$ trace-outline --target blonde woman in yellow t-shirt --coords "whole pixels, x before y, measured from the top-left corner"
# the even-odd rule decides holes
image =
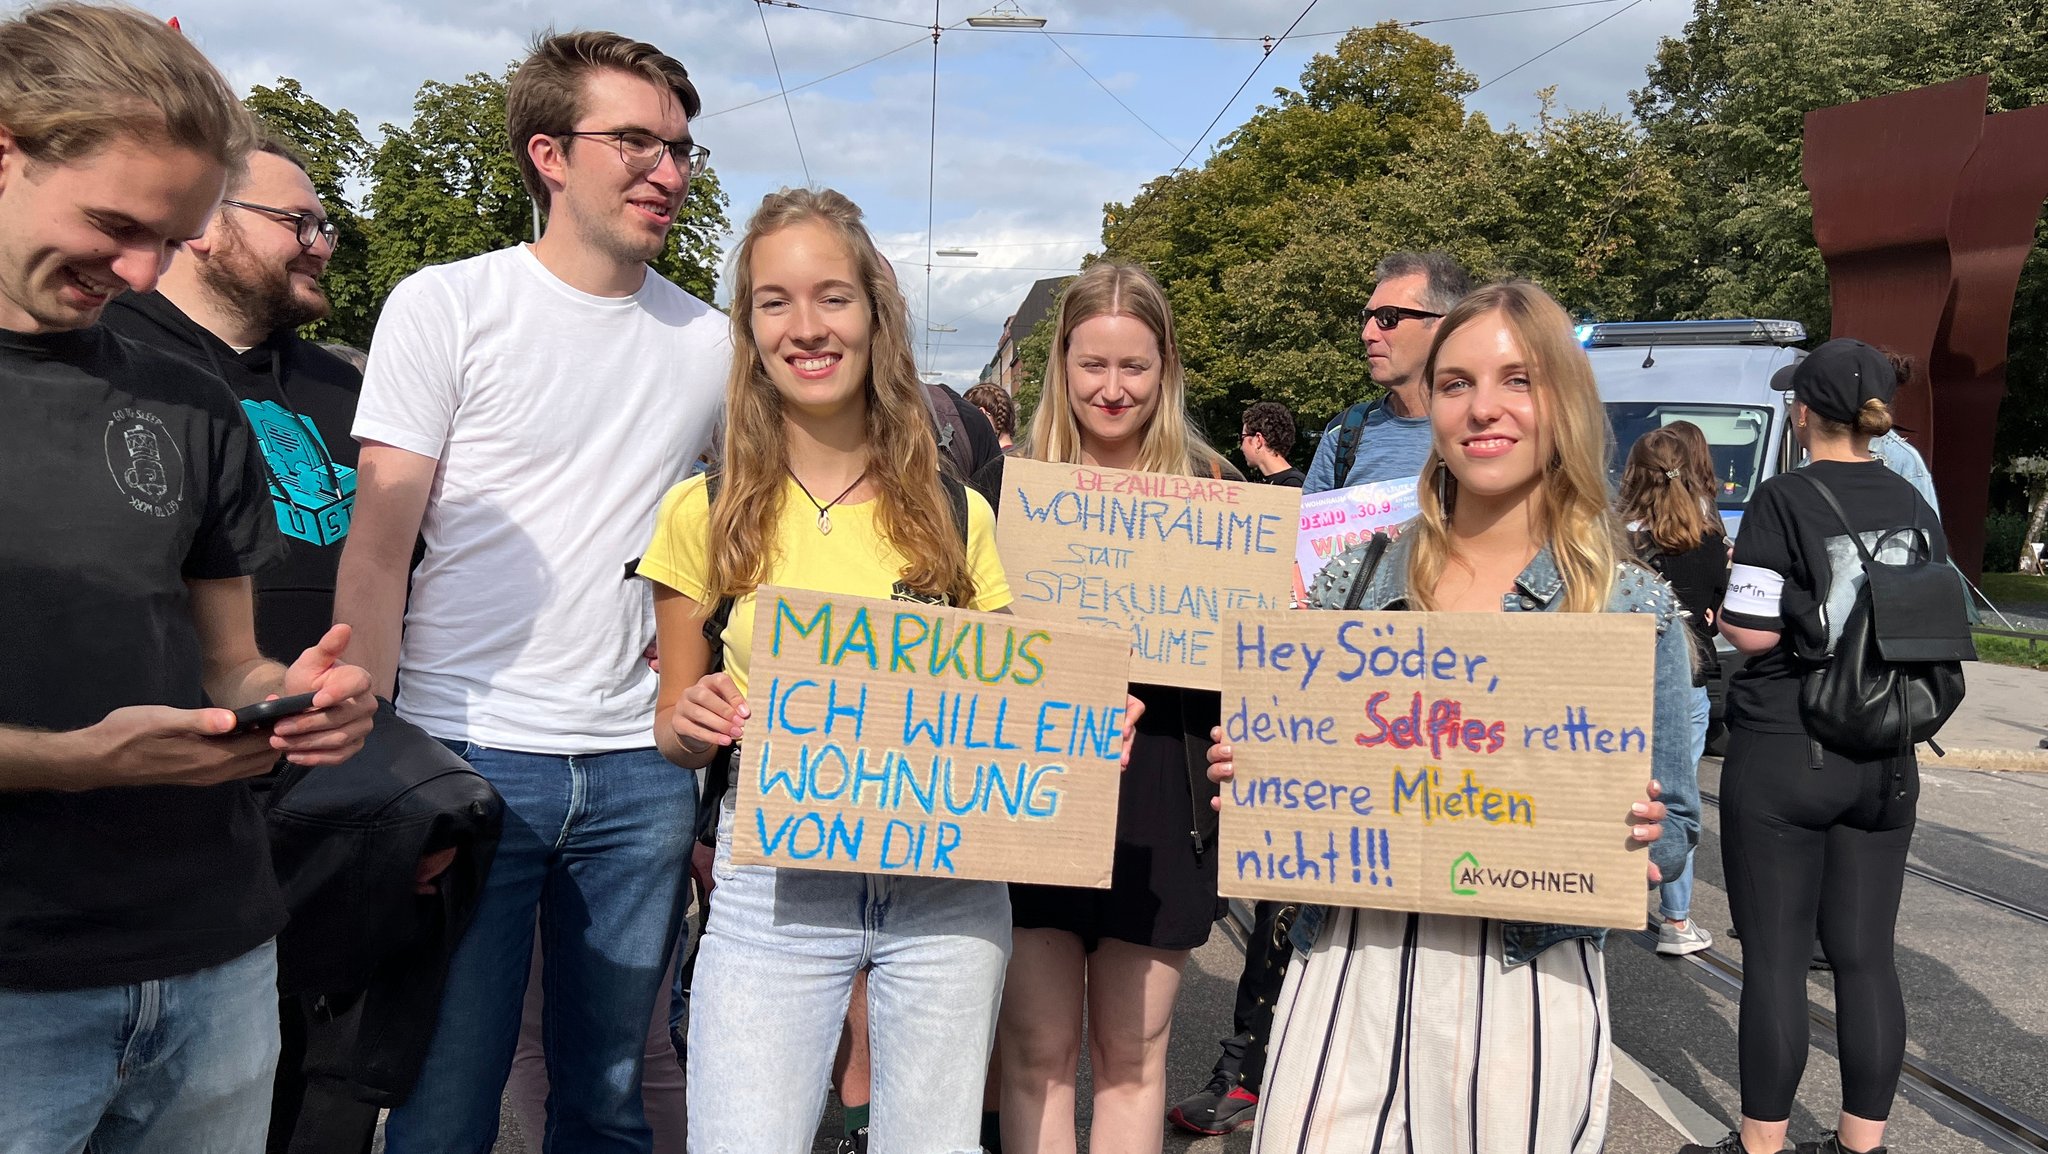
[[[680,767],[703,768],[745,728],[756,587],[768,584],[879,598],[914,597],[982,610],[1003,609],[1013,599],[997,558],[991,509],[979,494],[967,493],[965,544],[946,490],[909,336],[906,304],[851,201],[833,191],[784,190],[763,199],[738,252],[731,316],[734,353],[717,501],[709,501],[704,477],[684,482],[666,495],[640,573],[655,582],[662,680],[653,733],[662,752]],[[1002,883],[742,866],[729,861],[733,813],[728,799],[721,815],[715,893],[693,983],[689,1044],[690,1146],[790,1154],[810,1150],[855,975],[869,968],[870,1034],[876,1065],[871,1123],[880,1148],[914,1154],[976,1148],[983,1081],[1010,942],[1010,905]],[[713,674],[703,620],[726,597],[734,603],[721,639],[725,669]]]

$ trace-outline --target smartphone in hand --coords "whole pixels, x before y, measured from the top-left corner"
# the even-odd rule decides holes
[[[309,711],[313,706],[316,693],[302,693],[278,698],[249,705],[234,711],[236,724],[233,734],[244,734],[267,728],[278,720]]]

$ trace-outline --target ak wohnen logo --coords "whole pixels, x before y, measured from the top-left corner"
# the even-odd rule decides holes
[[[185,472],[181,451],[158,415],[138,409],[116,409],[105,430],[106,461],[115,483],[131,508],[154,517],[170,517],[181,507]]]

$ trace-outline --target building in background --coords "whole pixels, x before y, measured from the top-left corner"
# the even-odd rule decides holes
[[[1014,397],[1017,388],[1019,372],[1019,347],[1040,321],[1050,315],[1057,301],[1058,292],[1070,277],[1052,277],[1036,281],[1028,291],[1019,307],[1006,321],[994,356],[982,371],[979,381],[996,384]]]

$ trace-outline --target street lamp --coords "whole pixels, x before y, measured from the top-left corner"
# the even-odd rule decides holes
[[[1047,22],[1046,18],[1027,15],[1017,8],[1011,0],[1002,0],[987,13],[969,17],[966,22],[970,27],[986,29],[1036,30],[1044,27]]]
[[[933,255],[942,257],[973,258],[979,255],[977,250],[953,247],[936,249]]]

